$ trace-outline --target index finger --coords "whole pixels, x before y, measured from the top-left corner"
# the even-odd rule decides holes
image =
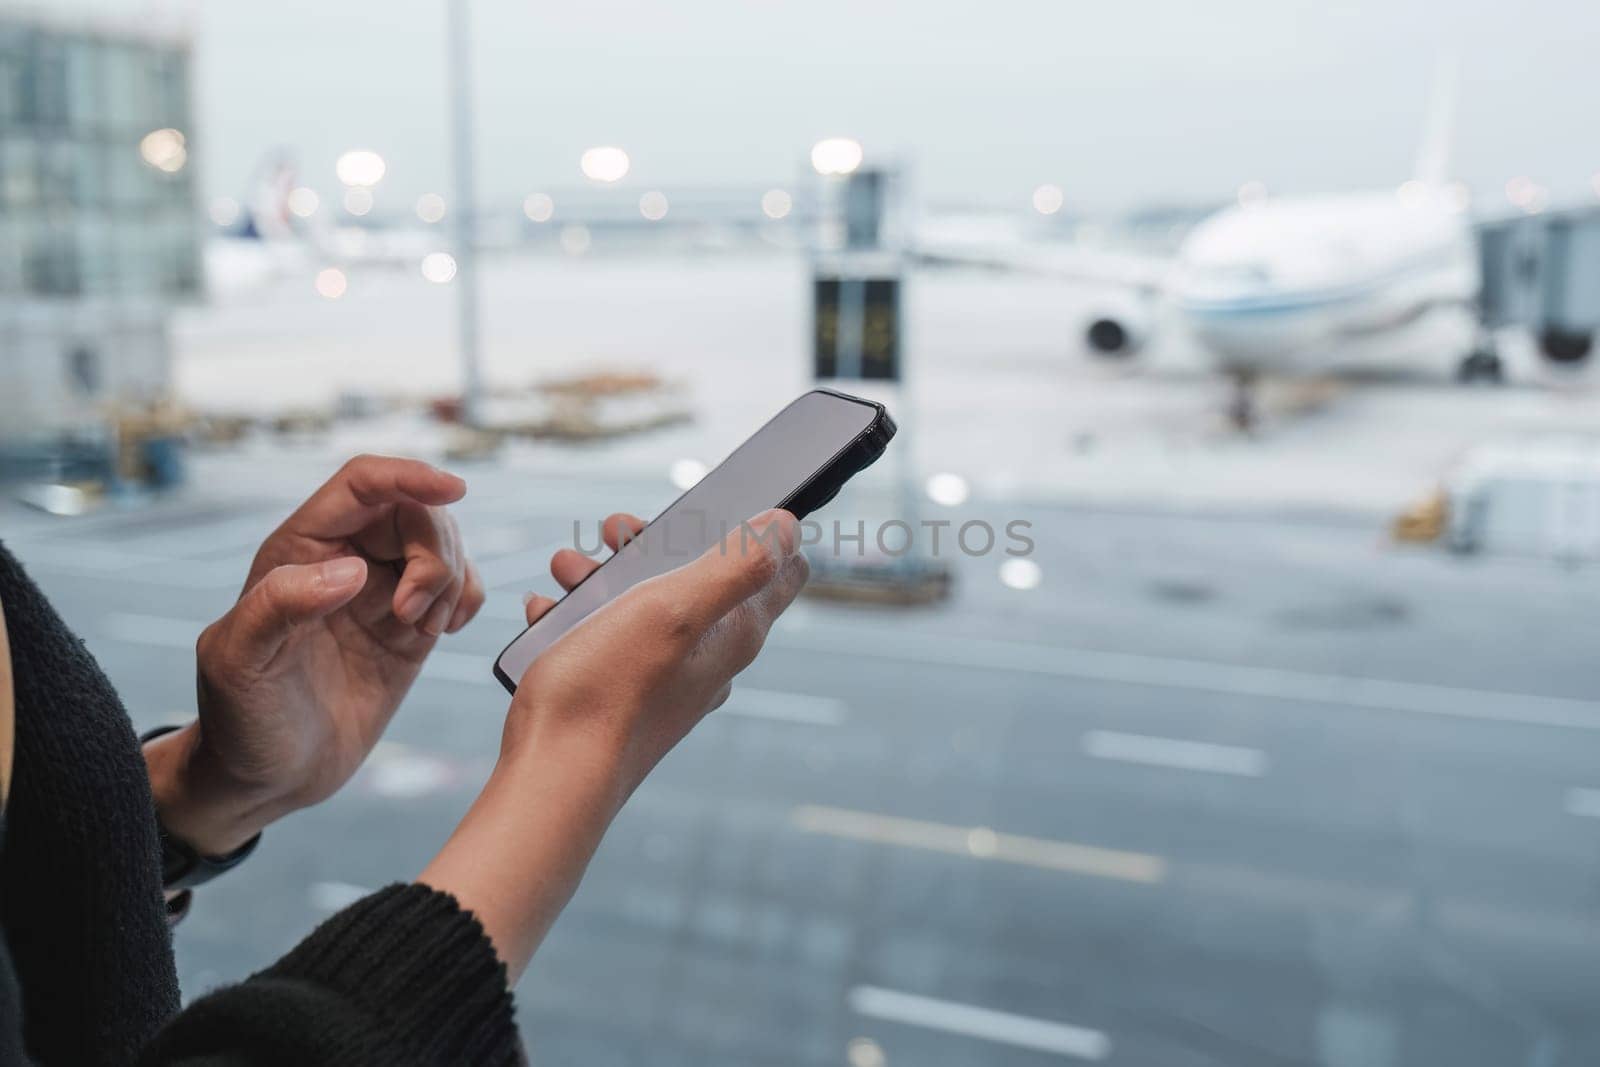
[[[360,455],[350,460],[289,517],[285,525],[305,536],[320,538],[344,537],[363,529],[393,504],[412,502],[426,506],[439,506],[455,502],[465,496],[466,484],[462,479],[420,460],[372,455]]]

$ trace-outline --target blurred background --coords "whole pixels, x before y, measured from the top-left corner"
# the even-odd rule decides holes
[[[821,382],[884,400],[903,428],[888,454],[824,513],[866,539],[816,551],[816,579],[736,691],[635,796],[517,993],[533,1063],[550,1065],[1433,1064],[1551,1067],[1600,1061],[1600,675],[1600,418],[1591,350],[1600,316],[1600,151],[1592,118],[1600,8],[1575,2],[1125,3],[606,2],[530,6],[494,0],[213,3],[0,4],[0,532],[107,668],[140,728],[193,714],[193,638],[231,602],[260,538],[353,452],[421,455],[468,478],[459,519],[491,593],[479,620],[441,645],[369,766],[335,800],[271,829],[249,871],[207,887],[176,939],[188,997],[267,965],[332,910],[425,864],[473,797],[495,756],[506,698],[489,671],[553,551],[613,509],[654,514],[797,393]],[[1032,551],[1013,556],[955,532],[1027,522]]]

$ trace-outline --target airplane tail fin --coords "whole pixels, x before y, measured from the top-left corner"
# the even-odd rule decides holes
[[[1449,176],[1454,135],[1455,113],[1459,82],[1457,61],[1454,54],[1447,53],[1440,56],[1436,62],[1432,89],[1423,137],[1418,149],[1412,176],[1417,180],[1434,187],[1443,184]]]

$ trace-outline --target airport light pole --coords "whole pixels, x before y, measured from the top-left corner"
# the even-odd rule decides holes
[[[480,303],[476,267],[476,211],[470,41],[469,0],[446,0],[448,11],[449,72],[452,101],[452,136],[454,157],[456,273],[455,282],[458,289],[458,343],[462,377],[461,422],[468,427],[479,426],[482,391],[479,322]]]

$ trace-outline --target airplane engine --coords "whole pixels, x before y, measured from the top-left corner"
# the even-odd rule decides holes
[[[1153,323],[1153,316],[1150,309],[1134,302],[1129,302],[1101,308],[1089,316],[1085,329],[1085,340],[1090,353],[1097,357],[1110,360],[1122,360],[1135,356],[1148,341]]]
[[[1544,358],[1555,365],[1572,366],[1584,363],[1591,355],[1594,345],[1594,334],[1554,327],[1548,327],[1539,333],[1539,349]]]

